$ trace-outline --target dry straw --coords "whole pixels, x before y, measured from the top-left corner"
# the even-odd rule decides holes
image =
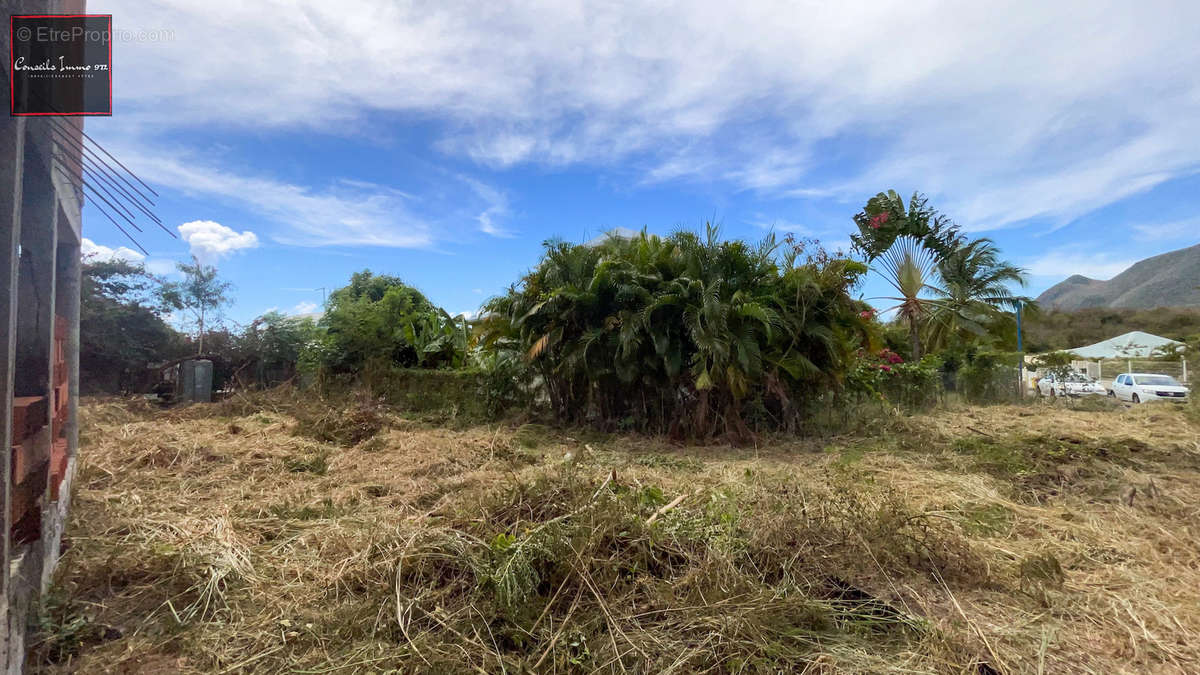
[[[754,451],[722,447],[683,448],[635,436],[587,436],[533,426],[445,429],[407,420],[368,398],[321,402],[287,389],[169,413],[114,400],[92,401],[84,409],[85,440],[63,564],[44,611],[30,666],[42,671],[273,672],[963,672],[1193,672],[1200,661],[1199,428],[1185,411],[1164,407],[1085,410],[1061,404],[964,408],[881,421],[885,433],[818,440],[767,439]]]

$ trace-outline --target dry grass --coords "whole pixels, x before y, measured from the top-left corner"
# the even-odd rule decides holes
[[[1184,411],[1166,407],[1091,411],[1048,405],[965,408],[887,421],[888,434],[815,440],[776,439],[755,450],[724,447],[679,448],[649,438],[576,435],[535,426],[444,429],[408,421],[367,400],[330,407],[293,391],[167,412],[99,400],[85,407],[85,441],[65,555],[30,664],[43,671],[116,672],[781,672],[1193,672],[1200,661],[1200,435]]]

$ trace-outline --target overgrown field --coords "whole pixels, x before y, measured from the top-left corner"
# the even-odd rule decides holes
[[[30,660],[42,672],[641,672],[950,672],[1196,672],[1200,648],[1200,422],[1178,407],[1068,408],[1060,402],[941,410],[917,417],[885,416],[844,437],[762,439],[759,448],[685,447],[643,437],[413,419],[366,399],[329,405],[285,391],[167,412],[111,400],[88,404],[66,552]]]

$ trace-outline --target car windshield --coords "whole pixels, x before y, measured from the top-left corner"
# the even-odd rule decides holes
[[[1093,381],[1090,377],[1084,374],[1080,373],[1071,373],[1066,376],[1065,380],[1066,382],[1083,383],[1089,383]]]
[[[1173,377],[1164,375],[1143,375],[1135,378],[1137,384],[1142,385],[1171,386],[1179,386],[1179,383]]]

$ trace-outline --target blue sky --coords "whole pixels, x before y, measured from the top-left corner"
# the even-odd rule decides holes
[[[715,219],[728,237],[759,238],[772,228],[846,247],[853,214],[878,190],[921,191],[964,228],[997,241],[1009,259],[1030,270],[1030,296],[1074,273],[1107,279],[1140,258],[1200,242],[1200,46],[1194,38],[1200,5],[1181,2],[1010,2],[999,5],[954,2],[742,3],[540,3],[501,7],[461,3],[323,2],[137,2],[92,0],[89,11],[114,15],[114,116],[87,119],[87,130],[158,191],[157,214],[181,239],[150,229],[140,236],[149,269],[162,272],[195,253],[237,286],[229,318],[242,323],[269,309],[309,312],[354,272],[366,268],[403,277],[451,312],[472,312],[536,262],[543,240],[556,236],[580,242],[616,226],[661,233]],[[89,207],[83,230],[96,254],[136,257],[119,231]],[[884,291],[874,280],[860,291],[869,298]]]

